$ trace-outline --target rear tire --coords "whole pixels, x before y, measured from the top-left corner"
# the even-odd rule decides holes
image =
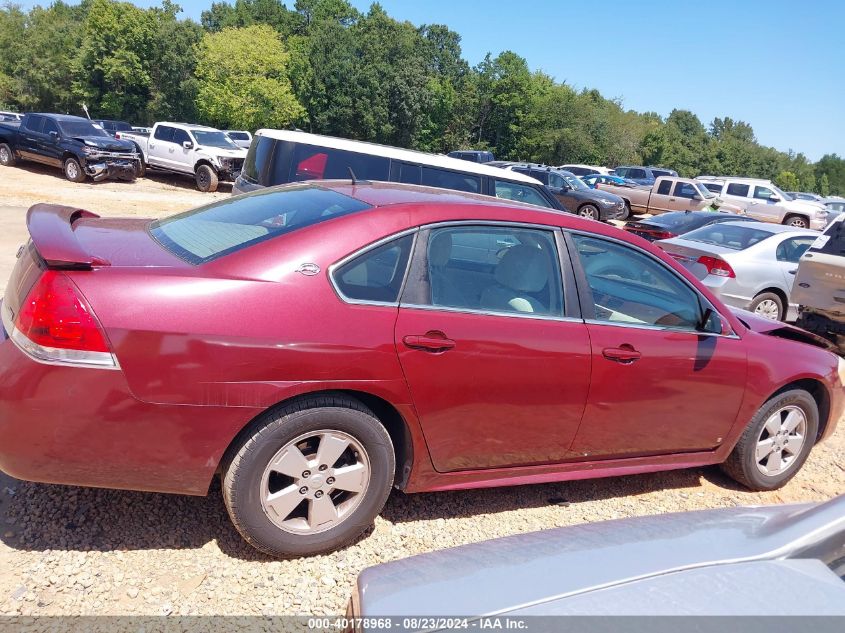
[[[216,172],[208,165],[200,165],[197,169],[195,175],[196,184],[199,191],[206,192],[215,192],[218,187],[218,178]]]
[[[0,165],[10,167],[15,165],[17,161],[14,152],[8,144],[2,143],[4,144],[0,144]]]
[[[64,174],[67,180],[78,183],[84,182],[86,179],[86,175],[79,162],[76,158],[71,157],[66,159],[64,163]]]
[[[785,307],[782,298],[775,293],[765,292],[756,296],[749,305],[748,310],[766,318],[783,322],[785,314]]]
[[[789,215],[784,219],[783,224],[797,228],[809,229],[809,222],[804,216],[796,215]]]
[[[358,401],[341,396],[308,397],[264,414],[244,433],[242,441],[232,449],[223,466],[223,498],[233,524],[248,543],[271,556],[280,557],[306,556],[333,551],[353,542],[371,525],[388,498],[395,475],[395,455],[389,434],[371,410]],[[338,487],[343,476],[344,488]]]
[[[809,393],[801,389],[794,389],[770,398],[754,415],[728,458],[721,466],[722,470],[733,479],[754,491],[774,490],[783,486],[798,472],[808,457],[817,437],[819,417],[817,404]],[[797,419],[799,423],[793,433],[783,433]]]

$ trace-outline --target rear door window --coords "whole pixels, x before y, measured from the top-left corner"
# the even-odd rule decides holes
[[[646,170],[633,168],[628,170],[627,177],[633,179],[646,179],[647,177]]]
[[[749,197],[750,186],[748,184],[738,183],[729,183],[726,190],[726,194],[741,197]]]
[[[33,132],[40,133],[43,127],[44,119],[46,119],[42,116],[34,115],[27,119],[26,129],[27,129]]]
[[[159,125],[161,126],[156,127],[154,137],[156,139],[164,142],[168,142],[172,141],[174,130],[174,128],[167,126],[163,126]]]
[[[558,255],[553,232],[534,228],[482,226],[459,226],[432,230],[427,245],[427,274],[423,276],[423,283],[427,282],[429,287],[421,291],[426,303],[436,307],[481,310],[485,312],[518,313],[549,316],[562,316],[563,308],[562,283]]]
[[[663,195],[669,195],[671,190],[672,181],[668,180],[662,180],[659,184],[657,191],[658,194]]]
[[[193,264],[201,264],[242,249],[251,245],[328,220],[371,208],[366,203],[333,191],[314,186],[301,186],[282,190],[267,190],[248,196],[231,198],[152,223],[150,231],[153,237],[170,252]]]

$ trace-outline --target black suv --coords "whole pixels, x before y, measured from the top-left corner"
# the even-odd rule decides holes
[[[114,137],[117,132],[126,131],[131,132],[133,128],[131,124],[127,122],[114,120],[95,120],[94,123],[98,124],[109,134]]]
[[[527,175],[541,181],[567,210],[572,213],[595,220],[604,221],[620,219],[626,215],[625,201],[620,197],[611,193],[590,188],[574,174],[547,166],[536,164],[516,163],[506,168],[522,174]]]

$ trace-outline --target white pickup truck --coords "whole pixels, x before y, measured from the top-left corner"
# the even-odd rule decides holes
[[[150,133],[120,131],[115,137],[134,142],[142,159],[141,175],[149,168],[194,176],[198,190],[205,192],[215,192],[220,181],[235,181],[241,169],[248,150],[239,147],[222,131],[204,126],[165,122],[157,122]]]

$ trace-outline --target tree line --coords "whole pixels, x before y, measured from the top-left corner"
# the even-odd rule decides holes
[[[364,14],[344,0],[297,0],[291,9],[279,0],[235,0],[234,4],[214,1],[202,14],[201,23],[177,17],[182,9],[170,0],[148,10],[117,0],[86,0],[72,6],[60,1],[26,11],[11,3],[0,8],[0,104],[12,109],[82,114],[83,102],[94,118],[115,118],[143,125],[162,120],[198,122],[230,129],[295,126],[313,132],[437,152],[466,148],[491,150],[499,158],[558,164],[572,162],[615,166],[621,164],[660,165],[676,169],[681,175],[718,174],[770,178],[787,190],[813,191],[823,195],[845,194],[845,159],[829,153],[813,164],[803,153],[783,152],[759,144],[749,123],[718,117],[706,126],[693,112],[677,109],[664,118],[653,112],[627,111],[619,100],[605,98],[596,90],[576,89],[540,71],[532,71],[524,58],[509,50],[472,66],[461,56],[460,35],[441,24],[417,26],[391,18],[377,2]]]

